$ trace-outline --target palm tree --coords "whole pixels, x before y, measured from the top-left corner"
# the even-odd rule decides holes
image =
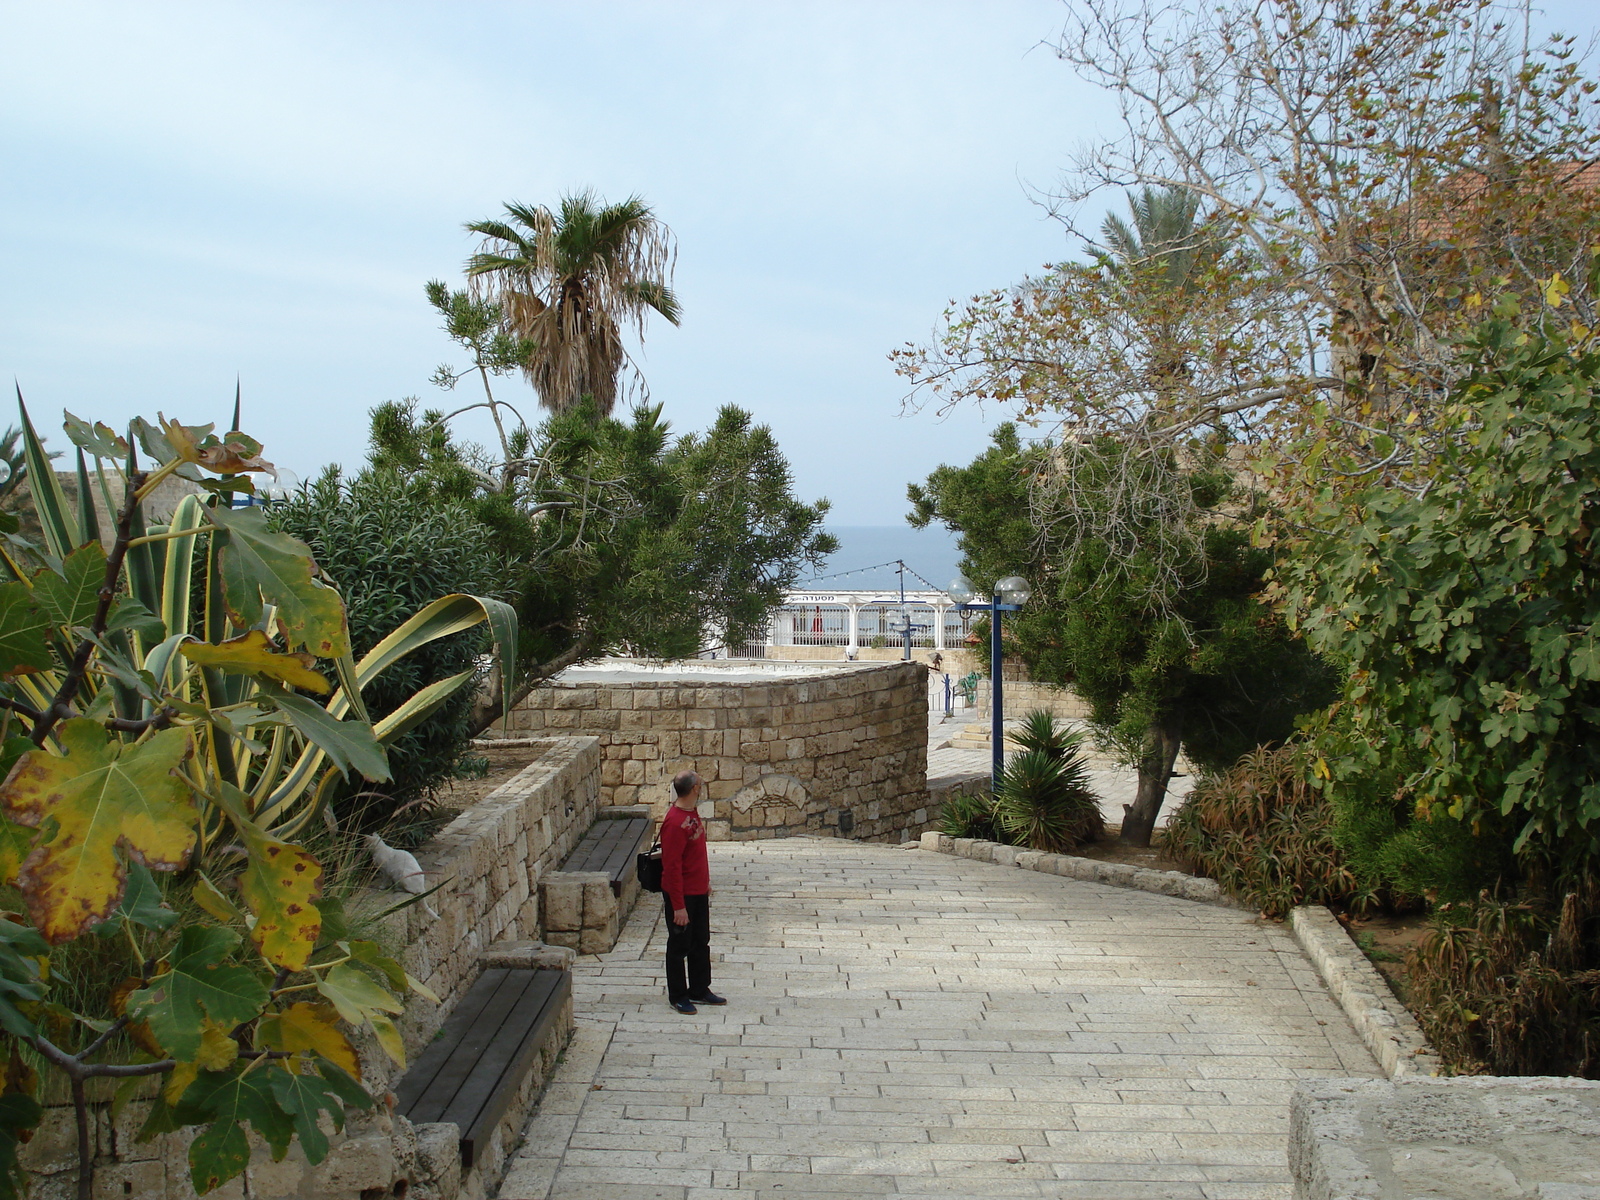
[[[506,203],[505,218],[470,222],[465,228],[484,237],[480,251],[469,258],[465,270],[477,294],[500,305],[508,332],[525,341],[529,348],[522,369],[544,406],[554,412],[566,411],[590,395],[602,415],[611,413],[616,401],[621,371],[628,358],[622,339],[622,325],[631,321],[642,339],[646,312],[653,311],[678,325],[680,309],[669,282],[676,251],[670,231],[639,196],[606,206],[587,190],[562,198],[558,213],[542,206]]]
[[[1167,285],[1179,294],[1193,286],[1197,274],[1215,263],[1227,245],[1199,223],[1199,196],[1181,187],[1145,188],[1138,194],[1128,196],[1132,225],[1110,213],[1100,227],[1112,260],[1119,267],[1160,266]]]

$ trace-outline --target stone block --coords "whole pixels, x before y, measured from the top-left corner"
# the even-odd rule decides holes
[[[425,1123],[416,1126],[416,1159],[419,1190],[425,1190],[443,1200],[454,1200],[460,1188],[461,1172],[459,1142],[461,1129],[453,1123]]]
[[[599,926],[615,914],[616,898],[611,889],[609,877],[603,873],[585,872],[583,876],[583,926]]]
[[[555,947],[566,948],[576,953],[581,943],[581,930],[546,930],[545,937],[548,943]]]
[[[93,1200],[126,1200],[129,1196],[141,1200],[163,1197],[166,1193],[166,1168],[159,1159],[141,1161],[105,1163],[96,1166],[94,1173]],[[253,1192],[265,1199],[274,1194],[266,1192]]]
[[[547,877],[542,883],[541,888],[543,895],[543,923],[546,931],[575,931],[582,928],[583,920],[583,886],[581,881],[564,877],[558,873]]]
[[[394,1158],[390,1135],[379,1130],[347,1140],[331,1149],[327,1158],[312,1170],[311,1187],[320,1194],[356,1193],[375,1188],[389,1189],[394,1181]]]
[[[64,1171],[75,1171],[78,1158],[78,1150],[75,1112],[71,1107],[51,1106],[45,1108],[40,1122],[29,1141],[18,1148],[18,1160],[25,1169],[36,1174],[52,1174]]]
[[[288,1200],[298,1195],[309,1169],[308,1163],[297,1144],[281,1162],[274,1162],[270,1153],[265,1153],[259,1148],[255,1148],[244,1176],[249,1195],[254,1200]]]

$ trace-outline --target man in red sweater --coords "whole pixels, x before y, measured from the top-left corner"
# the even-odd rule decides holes
[[[663,895],[667,920],[666,974],[669,1003],[677,1012],[695,1014],[697,1004],[722,1005],[727,1001],[711,991],[709,901],[711,891],[704,824],[697,812],[702,782],[693,771],[684,771],[671,781],[676,801],[664,817],[660,833]]]

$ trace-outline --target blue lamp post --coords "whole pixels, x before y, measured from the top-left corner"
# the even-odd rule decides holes
[[[961,611],[988,611],[991,615],[991,725],[992,759],[991,787],[997,789],[1003,768],[1004,748],[1002,621],[1001,613],[1019,611],[1031,596],[1031,586],[1020,575],[998,579],[988,602],[972,602],[977,590],[963,577],[957,577],[947,589],[947,595]]]

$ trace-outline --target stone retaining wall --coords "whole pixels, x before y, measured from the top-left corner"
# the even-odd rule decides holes
[[[438,1006],[413,994],[399,1020],[408,1058],[425,1046],[484,965],[567,966],[573,951],[541,945],[538,879],[559,865],[594,819],[599,791],[600,748],[594,738],[556,737],[528,741],[531,763],[416,851],[430,884],[446,883],[428,899],[440,918],[434,921],[418,904],[384,918],[365,930],[441,998]],[[251,1162],[244,1175],[207,1194],[210,1200],[369,1200],[378,1195],[416,1200],[480,1200],[493,1193],[523,1122],[573,1028],[570,1003],[504,1121],[469,1173],[461,1173],[455,1125],[413,1123],[392,1114],[383,1099],[401,1074],[365,1030],[353,1034],[365,1085],[380,1101],[374,1113],[352,1115],[322,1163],[311,1167],[296,1144],[280,1163],[252,1133]],[[193,1128],[139,1143],[134,1138],[149,1113],[158,1080],[153,1078],[112,1116],[108,1081],[93,1081],[91,1118],[97,1146],[94,1192],[97,1200],[196,1200],[186,1159]],[[77,1180],[75,1119],[59,1077],[47,1074],[46,1117],[19,1157],[33,1177],[31,1200],[74,1200]],[[348,903],[351,913],[383,911],[402,898],[397,892],[364,893]]]
[[[821,664],[801,675],[750,677],[751,666],[734,661],[726,664],[693,663],[696,675],[676,680],[666,676],[631,681],[596,678],[559,679],[532,692],[501,731],[506,737],[578,732],[598,737],[602,749],[600,804],[648,804],[658,819],[669,805],[668,782],[679,770],[694,769],[707,782],[703,814],[711,838],[719,840],[830,833],[866,840],[902,841],[926,829],[934,816],[927,803],[927,671],[918,662]],[[725,665],[726,679],[712,673]]]

